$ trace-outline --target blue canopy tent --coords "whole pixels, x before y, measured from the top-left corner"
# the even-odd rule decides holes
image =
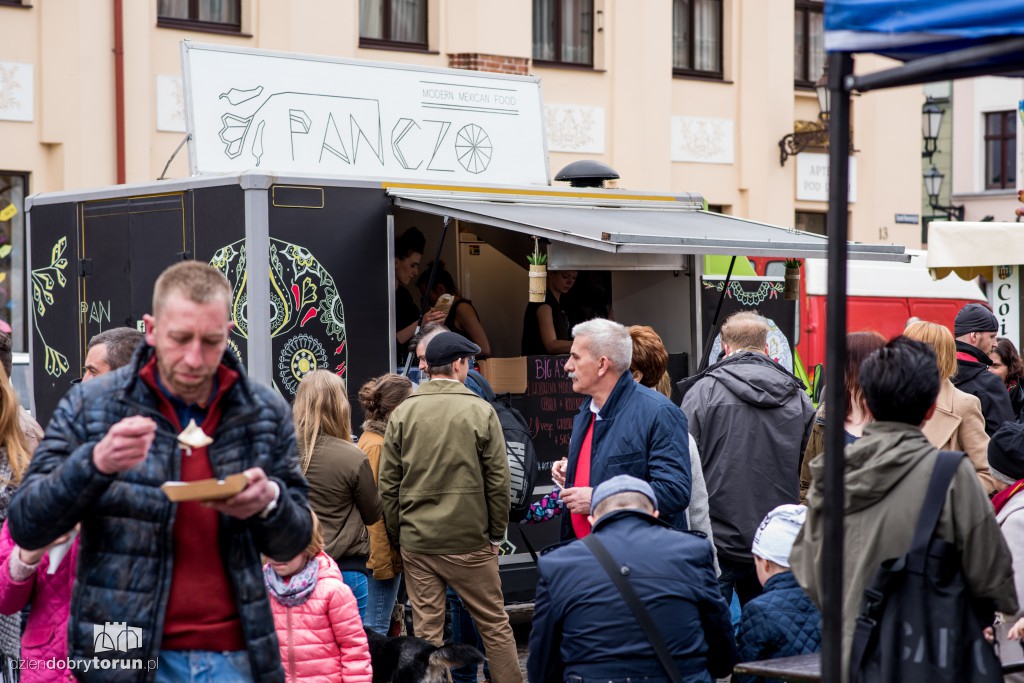
[[[846,272],[848,225],[848,165],[845,158],[850,147],[850,93],[982,75],[1024,75],[1024,0],[825,0],[825,43],[829,56],[830,127],[829,254],[827,320],[826,404],[843,405],[846,346]],[[843,562],[843,446],[843,421],[830,419],[825,426],[825,526],[822,575],[822,681],[841,681]],[[870,74],[853,75],[853,53],[876,53],[903,61],[903,65]]]

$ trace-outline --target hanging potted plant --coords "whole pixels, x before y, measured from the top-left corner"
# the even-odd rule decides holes
[[[792,300],[794,301],[799,299],[800,285],[800,261],[796,259],[787,259],[784,261],[785,269],[784,300]]]
[[[546,281],[547,275],[547,255],[540,252],[538,238],[534,238],[535,245],[534,252],[527,257],[529,265],[529,301],[532,303],[542,303],[546,300],[547,285]]]

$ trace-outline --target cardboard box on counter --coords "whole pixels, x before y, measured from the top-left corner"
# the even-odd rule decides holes
[[[527,382],[526,364],[527,360],[526,356],[509,358],[491,358],[477,362],[478,369],[491,386],[496,394],[510,393],[515,394],[522,394],[526,392]]]

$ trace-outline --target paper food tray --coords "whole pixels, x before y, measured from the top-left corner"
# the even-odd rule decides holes
[[[194,501],[208,501],[226,499],[242,491],[246,487],[247,479],[243,473],[230,475],[223,480],[213,479],[208,479],[191,482],[167,482],[160,486],[167,498],[173,502]]]

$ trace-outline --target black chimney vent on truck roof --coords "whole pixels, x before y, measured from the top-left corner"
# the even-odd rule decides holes
[[[594,160],[581,160],[569,164],[560,171],[555,177],[555,181],[568,181],[572,187],[584,188],[589,187],[599,188],[603,187],[606,180],[620,179],[619,174],[607,164]]]

